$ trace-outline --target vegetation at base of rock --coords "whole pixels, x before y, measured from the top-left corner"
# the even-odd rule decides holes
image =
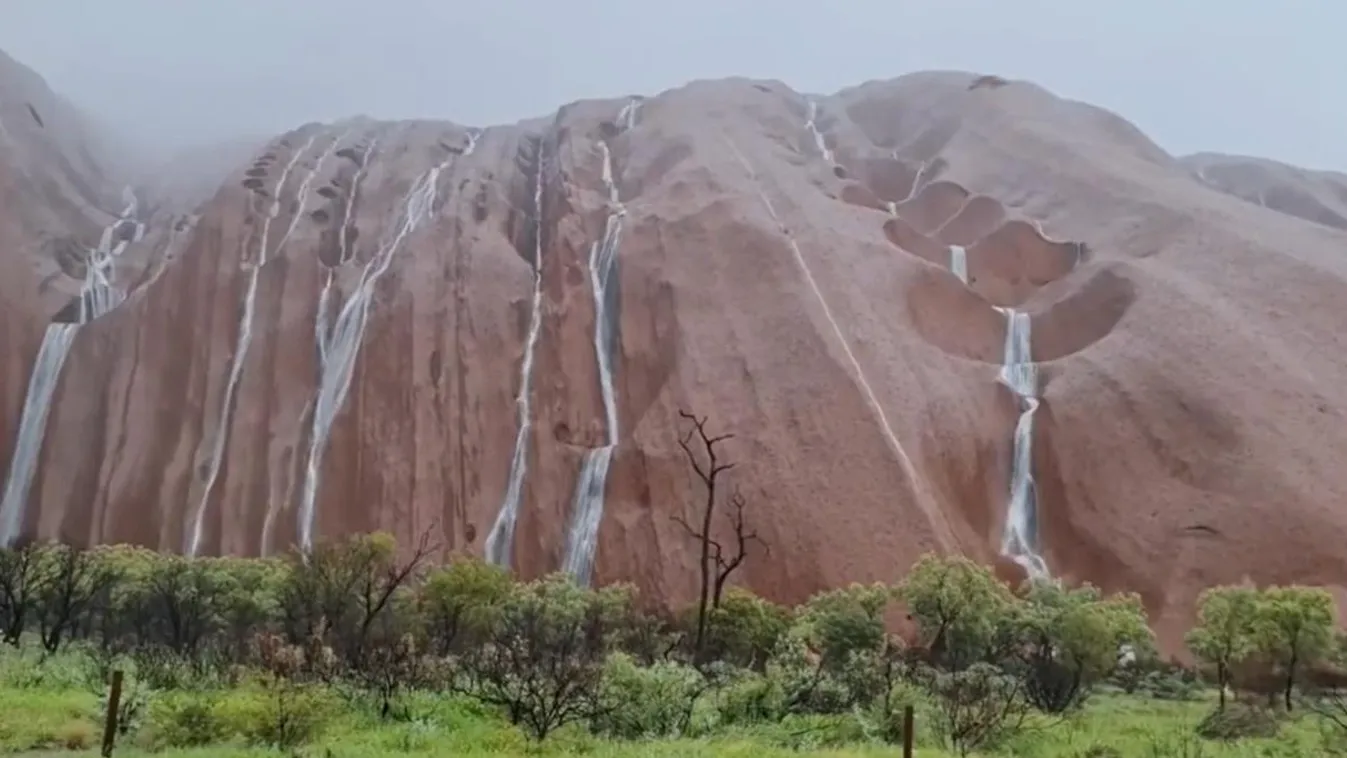
[[[119,716],[122,749],[161,751],[217,746],[294,751],[436,752],[461,729],[479,736],[469,753],[592,750],[600,739],[629,754],[700,754],[750,743],[753,751],[828,749],[873,750],[902,741],[904,707],[915,708],[920,743],[956,754],[1059,755],[1168,755],[1185,745],[1212,755],[1255,744],[1264,756],[1280,744],[1321,754],[1347,744],[1347,680],[1335,675],[1346,654],[1329,594],[1313,587],[1215,588],[1202,596],[1189,644],[1200,666],[1191,672],[1158,659],[1139,597],[1039,582],[1012,589],[968,558],[924,556],[898,584],[855,585],[824,592],[795,608],[782,608],[737,587],[726,587],[714,606],[666,616],[646,611],[632,586],[580,587],[564,574],[517,582],[501,569],[467,557],[433,566],[426,545],[402,551],[384,533],[319,544],[309,553],[267,559],[183,558],[120,545],[83,550],[61,545],[28,544],[0,552],[0,634],[8,645],[0,660],[0,747],[13,750],[82,749],[96,744],[111,670],[127,672]],[[1168,724],[1149,744],[1121,728],[1140,713]],[[1236,703],[1201,688],[1202,681],[1239,694]],[[889,632],[904,612],[910,634]]]

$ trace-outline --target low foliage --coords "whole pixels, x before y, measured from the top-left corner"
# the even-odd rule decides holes
[[[901,741],[903,708],[916,709],[920,739],[960,755],[1001,750],[1026,755],[1025,744],[1070,744],[1057,755],[1109,755],[1102,733],[1066,740],[1117,687],[1188,715],[1182,733],[1214,745],[1288,739],[1324,747],[1347,740],[1347,677],[1336,677],[1347,657],[1328,594],[1314,588],[1216,588],[1203,595],[1188,644],[1201,665],[1197,673],[1158,661],[1139,597],[1047,583],[1008,588],[985,567],[964,558],[924,556],[900,583],[855,585],[821,593],[795,608],[782,608],[733,585],[711,593],[708,608],[667,616],[647,614],[630,586],[584,589],[562,574],[520,583],[498,568],[465,557],[430,566],[428,544],[400,550],[387,535],[375,534],[320,545],[310,552],[269,559],[188,559],[120,546],[83,551],[60,545],[25,544],[0,553],[0,636],[10,649],[0,659],[0,678],[19,703],[44,703],[36,693],[71,693],[73,708],[51,705],[51,719],[0,717],[0,741],[26,750],[96,743],[108,676],[116,668],[126,672],[119,738],[149,750],[192,749],[228,743],[289,751],[351,739],[355,713],[370,733],[397,735],[385,749],[405,752],[436,744],[438,723],[511,725],[480,739],[516,751],[526,740],[576,752],[600,737],[619,741],[740,738],[791,750]],[[1200,689],[1199,673],[1223,690],[1252,693],[1265,702],[1232,705]],[[1304,719],[1322,725],[1323,736],[1306,742]],[[906,633],[894,635],[892,622],[906,613]]]

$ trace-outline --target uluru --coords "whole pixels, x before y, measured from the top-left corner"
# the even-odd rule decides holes
[[[0,54],[0,462],[6,464],[0,539],[62,539],[81,544],[130,543],[193,555],[270,555],[344,534],[378,530],[505,564],[525,578],[565,569],[596,585],[628,580],[660,605],[680,606],[696,594],[697,555],[682,526],[703,495],[681,447],[692,413],[725,440],[726,485],[763,545],[736,578],[779,603],[852,582],[893,581],[925,552],[969,554],[1009,576],[1042,575],[1140,593],[1163,641],[1182,632],[1202,588],[1247,581],[1347,587],[1347,357],[1347,176],[1228,154],[1171,155],[1120,115],[996,73],[930,70],[809,94],[772,79],[724,78],[569,102],[533,119],[496,124],[351,116],[174,152],[150,164],[133,164],[115,140],[25,65]]]

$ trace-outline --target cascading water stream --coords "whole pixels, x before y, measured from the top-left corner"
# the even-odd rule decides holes
[[[824,158],[830,165],[835,164],[834,153],[828,147],[824,136],[817,126],[816,120],[819,108],[817,102],[810,100],[808,104],[809,109],[806,127],[813,137],[816,146]]]
[[[963,246],[949,245],[950,261],[950,269],[963,284],[968,285],[968,280],[967,261],[966,250]]]
[[[220,471],[226,445],[236,390],[251,342],[257,290],[261,271],[269,256],[267,242],[272,222],[280,213],[282,196],[290,174],[318,138],[315,133],[296,151],[279,176],[270,207],[261,227],[257,251],[252,262],[241,314],[239,332],[223,397],[209,459],[206,480],[185,536],[184,553],[190,557],[197,554],[203,535],[206,510]],[[306,187],[321,166],[321,158],[302,184]],[[297,216],[302,214],[307,197],[299,195],[300,207],[296,212]],[[323,155],[324,160],[336,146],[335,139]],[[276,252],[282,250],[278,244]]]
[[[521,380],[516,402],[518,421],[516,438],[503,503],[485,543],[485,555],[487,560],[495,565],[510,566],[514,535],[524,479],[527,472],[527,453],[528,437],[531,427],[531,392],[532,370],[536,346],[541,332],[543,268],[543,195],[545,167],[545,141],[540,136],[537,149],[534,195],[534,231],[535,243],[530,323],[521,368]]]
[[[602,176],[609,198],[609,210],[602,239],[592,244],[589,259],[591,286],[595,304],[595,323],[594,344],[608,435],[607,444],[590,450],[585,455],[572,499],[572,521],[568,531],[563,568],[582,585],[589,585],[604,506],[606,479],[615,447],[619,444],[619,423],[613,373],[614,333],[618,322],[617,303],[611,288],[626,209],[621,200],[613,172],[611,151],[606,141],[599,141],[602,158]],[[617,118],[623,131],[634,128],[639,102],[634,100],[626,104]]]
[[[362,181],[368,169],[370,158],[378,146],[378,138],[374,137],[362,155],[360,165],[352,180],[352,187],[347,197],[338,236],[339,252],[338,264],[343,264],[351,258],[349,232],[350,220]],[[330,330],[329,319],[331,292],[335,279],[335,268],[329,268],[320,294],[315,323],[315,340],[321,365],[326,361]],[[275,508],[269,508],[262,539],[263,549],[270,544],[270,536]]]
[[[1037,397],[1037,370],[1031,354],[1031,321],[1028,314],[1007,308],[998,308],[1007,318],[1007,330],[1000,381],[1012,390],[1021,401],[1021,412],[1015,428],[1013,446],[1013,460],[1009,502],[1003,534],[1001,552],[1023,567],[1032,580],[1045,579],[1050,576],[1046,563],[1037,549],[1036,489],[1032,471],[1033,419],[1039,404]]]
[[[0,546],[10,546],[20,536],[29,492],[41,450],[52,399],[63,367],[80,326],[106,314],[125,300],[126,294],[114,286],[114,263],[131,241],[138,241],[144,235],[144,224],[137,219],[138,200],[131,187],[125,187],[122,194],[126,205],[119,218],[104,228],[97,247],[88,252],[76,323],[55,323],[47,327],[31,373],[3,497],[0,501]],[[112,245],[124,223],[136,224],[131,240],[123,239]]]
[[[922,185],[922,181],[927,168],[927,163],[922,163],[918,170],[908,194],[903,200],[897,201],[887,201],[886,206],[889,214],[893,216],[898,216],[898,206],[906,203],[915,198]],[[895,160],[899,160],[897,150],[894,150],[892,156]]]
[[[3,499],[0,503],[0,546],[10,547],[18,537],[22,528],[28,493],[37,464],[44,436],[46,422],[52,398],[62,368],[78,329],[78,324],[62,323],[48,326],[39,350],[30,379]]]
[[[300,549],[307,553],[313,546],[316,498],[320,483],[322,460],[334,421],[349,391],[355,363],[368,321],[369,309],[377,283],[388,269],[396,253],[408,236],[433,215],[438,197],[438,180],[456,157],[452,154],[440,163],[419,176],[404,197],[396,230],[391,240],[379,248],[363,268],[356,288],[329,327],[324,315],[319,315],[316,338],[320,364],[319,382],[315,399],[310,441],[298,519]],[[460,155],[466,156],[474,151],[479,132],[469,131],[467,145]],[[331,277],[320,299],[320,308],[327,308]],[[269,529],[264,525],[265,538],[270,538]]]

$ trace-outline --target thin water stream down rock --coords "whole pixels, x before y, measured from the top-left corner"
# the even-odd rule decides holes
[[[486,559],[497,565],[510,566],[515,532],[528,465],[529,434],[532,427],[532,389],[534,360],[542,326],[544,259],[544,229],[545,223],[544,192],[547,168],[546,137],[538,137],[533,148],[533,201],[532,210],[534,246],[532,286],[528,332],[520,365],[520,382],[515,404],[518,413],[516,434],[503,501],[485,543]]]
[[[620,313],[614,285],[623,222],[627,211],[621,200],[608,140],[600,140],[599,147],[602,157],[602,178],[610,209],[605,221],[603,237],[592,244],[588,263],[595,310],[594,345],[607,433],[607,443],[586,452],[572,497],[571,516],[562,568],[586,586],[590,583],[599,530],[603,513],[607,478],[614,451],[620,441],[618,402],[614,383],[615,339]],[[636,126],[640,101],[630,100],[616,118],[621,132],[628,132]]]

